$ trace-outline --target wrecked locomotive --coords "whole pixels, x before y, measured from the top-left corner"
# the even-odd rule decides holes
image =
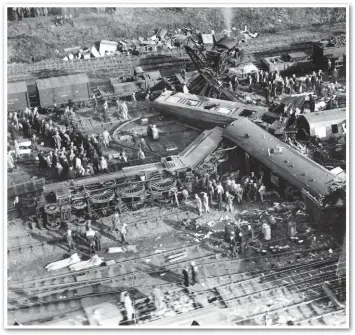
[[[192,184],[196,174],[201,176],[207,172],[211,174],[216,172],[218,164],[224,161],[222,158],[225,154],[221,147],[223,129],[218,127],[202,132],[192,143],[179,154],[161,158],[161,162],[132,166],[125,166],[120,171],[103,175],[44,185],[39,183],[37,192],[40,196],[36,199],[20,198],[24,215],[35,216],[40,227],[45,226],[49,229],[58,229],[63,222],[72,221],[72,214],[77,214],[77,217],[87,216],[97,218],[111,214],[115,211],[135,210],[140,208],[145,204],[165,203],[173,201],[176,194],[183,189],[192,192]],[[31,193],[35,193],[33,189]]]

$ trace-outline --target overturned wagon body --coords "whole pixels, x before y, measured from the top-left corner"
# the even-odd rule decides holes
[[[43,108],[53,106],[55,102],[57,105],[66,104],[70,101],[90,101],[90,94],[89,79],[86,74],[77,74],[74,75],[55,77],[37,80],[36,83],[39,97],[40,101],[40,106]]]
[[[30,106],[29,103],[29,98],[26,83],[24,82],[17,82],[15,83],[8,83],[7,90],[7,105],[8,111],[14,111],[21,110],[25,109]]]
[[[343,63],[344,58],[343,58],[346,51],[346,45],[344,44],[340,45],[336,45],[327,40],[323,40],[313,44],[312,56],[316,65],[322,67],[326,67],[328,60],[331,60],[333,66],[338,68],[342,68],[345,63]]]
[[[313,67],[313,62],[312,58],[303,52],[295,52],[282,55],[269,57],[265,57],[261,59],[262,63],[267,67],[267,71],[270,72],[276,71],[280,72],[287,72],[297,70],[302,70]]]
[[[137,76],[137,80],[129,82],[122,82],[117,78],[109,78],[110,84],[113,90],[114,95],[121,96],[125,96],[129,95],[133,92],[145,91],[151,88],[155,85],[160,81],[161,81],[162,77],[159,71],[143,72],[142,74],[143,69],[138,66],[135,70]]]

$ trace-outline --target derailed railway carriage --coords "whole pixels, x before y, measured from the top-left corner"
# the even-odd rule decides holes
[[[224,129],[223,136],[238,146],[234,159],[241,162],[240,168],[247,173],[251,171],[260,172],[265,176],[268,181],[285,193],[290,192],[298,191],[300,198],[305,204],[307,209],[312,215],[315,221],[321,221],[325,222],[334,220],[331,214],[335,216],[342,213],[345,209],[343,205],[338,208],[330,208],[325,206],[323,200],[333,182],[340,180],[335,174],[300,153],[261,128],[253,122],[245,118],[239,118]]]

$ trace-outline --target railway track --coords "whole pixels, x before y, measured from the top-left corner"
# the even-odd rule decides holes
[[[241,277],[239,280],[216,286],[216,288],[220,293],[222,289],[228,292],[233,297],[222,300],[232,315],[231,324],[240,326],[245,325],[266,325],[265,316],[267,316],[268,321],[267,325],[272,325],[279,324],[282,316],[286,322],[292,318],[293,324],[307,324],[314,325],[325,324],[332,325],[332,322],[326,322],[328,316],[332,316],[345,313],[345,309],[329,304],[329,299],[322,289],[322,284],[325,279],[334,278],[336,259],[323,261],[316,261],[310,264],[294,266],[282,271],[267,274],[263,273],[249,278],[245,278]],[[304,281],[298,277],[305,273],[312,275],[312,279]],[[201,291],[196,294],[199,295],[206,293]],[[340,322],[344,322],[344,316]],[[334,282],[338,279],[332,279]],[[200,312],[203,313],[203,307]],[[284,283],[288,280],[288,284]],[[230,289],[233,285],[234,289]]]
[[[227,286],[236,281],[240,282],[250,280],[262,271],[267,271],[267,268],[256,270],[256,266],[247,268],[248,272],[238,273],[239,265],[245,259],[222,261],[216,260],[215,254],[205,249],[203,245],[193,245],[163,252],[159,254],[147,255],[136,259],[128,260],[103,268],[95,268],[82,271],[23,282],[14,283],[9,287],[11,292],[16,292],[20,295],[9,302],[9,312],[19,319],[30,320],[31,315],[44,314],[48,316],[58,313],[63,309],[63,305],[68,306],[74,310],[80,309],[80,299],[117,294],[124,290],[138,289],[149,293],[149,289],[153,286],[158,286],[163,290],[181,289],[180,283],[182,278],[180,274],[183,266],[188,264],[192,259],[197,262],[207,284],[213,279],[220,286]],[[166,262],[169,256],[175,255],[183,250],[188,252],[188,257],[172,264]],[[263,264],[267,265],[267,259],[271,260],[275,255],[264,257],[256,257],[249,260],[262,258]],[[152,260],[147,265],[145,261],[148,257]],[[21,298],[21,294],[26,294],[28,298]],[[147,285],[148,279],[151,284]]]
[[[127,77],[132,75],[135,66],[142,66],[145,71],[161,71],[163,76],[170,76],[179,71],[183,64],[189,72],[196,69],[189,57],[183,52],[176,52],[169,54],[153,54],[143,58],[137,57],[119,57],[102,59],[80,60],[72,62],[66,62],[62,61],[56,62],[46,62],[42,64],[34,65],[12,65],[8,66],[8,82],[21,81],[25,81],[32,85],[34,79],[47,78],[52,76],[65,75],[76,73],[86,73],[93,78],[105,76],[116,77]],[[254,46],[253,42],[245,47],[245,55],[243,63],[252,62],[260,66],[262,56],[268,56],[300,50],[310,53],[313,41],[307,41],[296,43],[289,45],[285,39],[284,44],[280,46],[275,46],[271,51],[269,47]]]
[[[34,233],[26,233],[28,234],[21,237],[17,237],[9,240],[8,243],[11,246],[7,248],[7,254],[19,253],[33,251],[34,248],[43,247],[46,245],[54,245],[60,242],[65,242],[62,236],[54,239],[44,241],[25,243],[20,244],[20,240],[27,239],[28,242],[33,234]],[[158,222],[161,218],[168,217],[177,217],[181,215],[188,215],[189,211],[187,210],[181,210],[171,213],[172,212],[147,219],[142,219],[131,221],[125,221],[127,225],[135,228],[136,229],[140,229],[142,225],[147,225],[152,222]],[[106,226],[102,228],[98,230],[101,232],[110,233],[110,229]],[[39,231],[35,233],[38,235],[42,235]],[[123,220],[125,220],[125,216],[123,214]],[[42,238],[46,238],[44,234]]]

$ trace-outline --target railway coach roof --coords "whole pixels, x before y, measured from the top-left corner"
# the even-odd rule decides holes
[[[87,75],[85,74],[76,74],[74,75],[64,76],[47,78],[45,79],[40,79],[36,81],[37,87],[40,90],[69,86],[89,83],[89,79]]]
[[[300,115],[300,117],[304,117],[307,121],[308,123],[313,125],[318,124],[330,124],[328,123],[335,124],[346,120],[346,108],[340,108],[338,109],[328,110],[312,113],[308,113]]]
[[[7,93],[9,94],[13,94],[27,92],[27,87],[25,82],[16,82],[14,83],[8,83],[7,88]]]
[[[258,160],[285,180],[291,184],[298,188],[303,188],[317,198],[326,194],[329,184],[336,179],[336,176],[326,169],[290,147],[285,143],[270,134],[248,119],[246,118],[239,118],[225,128],[223,136],[232,141],[249,154]],[[272,153],[268,157],[268,149],[275,149],[282,146],[283,150],[281,153]]]
[[[192,94],[188,94],[179,92],[178,93],[174,93],[170,91],[167,91],[162,93],[159,97],[155,99],[155,104],[160,104],[166,106],[177,106],[189,108],[206,113],[215,114],[229,115],[231,117],[236,117],[245,110],[251,110],[263,114],[267,112],[267,108],[258,106],[252,106],[244,104],[240,102],[223,100],[205,97]]]

